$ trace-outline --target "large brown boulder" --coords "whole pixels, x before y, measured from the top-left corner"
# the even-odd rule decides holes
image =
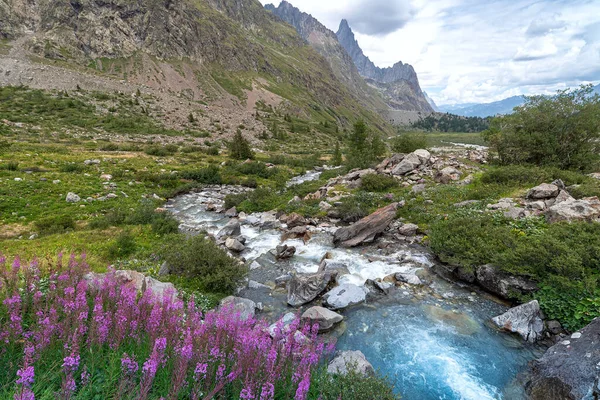
[[[596,399],[600,398],[600,393],[598,368],[600,364],[600,318],[597,318],[586,327],[548,349],[542,358],[532,363],[530,378],[526,388],[531,400],[565,400]]]
[[[372,214],[362,219],[350,226],[339,228],[334,235],[333,241],[336,246],[347,247],[353,247],[365,243],[373,242],[378,235],[382,233],[395,218],[398,205],[398,203],[394,203],[379,209]]]

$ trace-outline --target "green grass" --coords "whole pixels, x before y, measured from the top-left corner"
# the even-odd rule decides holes
[[[446,147],[451,146],[451,143],[456,143],[465,144],[487,146],[480,133],[444,133],[432,132],[430,133],[425,133],[429,146],[434,147]]]

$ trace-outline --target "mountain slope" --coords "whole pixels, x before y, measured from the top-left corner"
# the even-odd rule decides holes
[[[365,55],[356,40],[353,32],[346,20],[342,20],[336,35],[340,43],[352,58],[360,74],[371,84],[380,91],[392,109],[412,111],[430,112],[434,111],[427,101],[420,87],[417,75],[414,69],[411,65],[400,62],[396,63],[393,67],[385,68],[379,68]]]
[[[311,15],[303,12],[288,2],[283,0],[277,8],[272,4],[264,5],[266,9],[287,23],[294,27],[299,34],[328,61],[336,77],[345,84],[348,89],[366,106],[376,110],[382,110],[386,108],[386,105],[381,97],[372,89],[368,86],[359,73],[352,59],[338,41],[336,34],[327,28]]]
[[[68,2],[12,0],[0,0],[0,37],[24,41],[23,48],[32,53],[35,59],[91,74],[98,74],[154,88],[192,100],[236,107],[251,114],[255,101],[265,98],[277,98],[274,102],[288,112],[324,121],[328,120],[346,125],[361,116],[380,129],[388,129],[385,123],[378,115],[359,104],[335,75],[326,60],[316,52],[291,28],[266,11],[257,0],[182,0],[178,1],[140,0],[133,2],[126,0],[73,0]]]
[[[440,111],[437,105],[432,98],[430,98],[428,94],[425,92],[423,92],[425,98],[430,105],[434,111],[438,112]]]
[[[513,112],[513,108],[523,104],[525,100],[523,96],[514,96],[503,100],[489,103],[475,104],[470,103],[466,104],[461,104],[449,106],[439,106],[441,112],[449,112],[456,115],[470,117],[483,117],[494,116],[500,114],[509,114]]]

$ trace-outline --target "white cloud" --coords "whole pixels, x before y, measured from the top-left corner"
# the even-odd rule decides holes
[[[311,13],[332,30],[336,31],[340,20],[346,17],[355,31],[357,39],[366,54],[379,66],[390,66],[399,60],[413,65],[418,74],[421,85],[438,104],[473,102],[488,102],[519,94],[551,93],[558,89],[573,87],[586,82],[600,83],[600,1],[594,0],[387,0],[389,7],[373,11],[374,2],[366,0],[287,0],[304,11]],[[387,25],[381,19],[392,12],[397,14],[388,18],[394,22]],[[352,15],[362,15],[360,21],[353,22]],[[374,29],[378,23],[382,29]],[[389,32],[396,25],[396,30]]]

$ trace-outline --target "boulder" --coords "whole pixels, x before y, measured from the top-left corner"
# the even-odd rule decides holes
[[[305,311],[301,316],[301,320],[309,322],[312,325],[316,323],[319,325],[319,332],[323,332],[329,330],[336,324],[342,321],[344,317],[337,313],[328,309],[318,306],[314,306]]]
[[[81,201],[81,197],[76,194],[72,192],[69,192],[66,197],[66,202],[73,203],[77,203],[77,202]]]
[[[453,167],[447,167],[439,171],[434,178],[435,182],[443,184],[447,184],[451,182],[460,180],[462,173]]]
[[[421,285],[423,284],[419,277],[415,274],[405,273],[396,273],[395,276],[396,280],[400,282],[406,283],[412,285]]]
[[[256,307],[256,303],[249,299],[238,297],[233,296],[229,296],[221,300],[220,304],[219,309],[226,309],[231,311],[234,313],[239,313],[240,319],[245,321],[255,316]]]
[[[356,285],[346,283],[334,288],[323,296],[325,304],[327,307],[335,310],[344,308],[365,302],[367,293],[365,289]]]
[[[276,247],[275,252],[275,256],[278,260],[283,259],[288,259],[294,256],[296,252],[296,248],[293,246],[284,245],[280,245]]]
[[[332,205],[327,202],[323,201],[322,200],[319,204],[319,207],[320,211],[327,211],[333,207]]]
[[[485,265],[476,268],[476,282],[488,291],[506,299],[513,299],[521,295],[525,295],[537,291],[538,289],[537,285],[532,281],[523,277],[511,275],[503,272],[493,265]]]
[[[375,372],[373,367],[367,360],[364,354],[360,351],[342,351],[337,353],[334,358],[329,364],[327,370],[329,374],[347,375],[348,373],[353,371],[365,376],[372,376]]]
[[[130,270],[118,270],[114,272],[114,278],[120,286],[133,286],[137,291],[142,292],[149,290],[159,299],[169,296],[173,299],[177,296],[177,291],[172,283],[162,282],[136,271]],[[89,287],[93,289],[97,289],[101,287],[105,279],[109,277],[111,273],[110,272],[101,274],[97,273],[89,273],[84,276],[84,278],[88,283]]]
[[[429,162],[431,158],[431,156],[430,152],[424,149],[418,149],[413,152],[413,154],[417,156],[422,164],[425,164]]]
[[[548,184],[544,183],[529,190],[526,198],[534,200],[554,198],[559,194],[560,188],[553,184]]]
[[[552,223],[564,221],[579,221],[581,220],[596,221],[600,220],[600,200],[596,197],[595,197],[578,200],[565,201],[552,206],[547,210],[546,215],[548,222]]]
[[[240,236],[241,234],[241,226],[239,221],[234,219],[232,219],[217,233],[217,237],[218,239],[227,237],[231,237]]]
[[[225,215],[227,217],[234,218],[238,215],[236,207],[229,208],[231,209],[226,210]]]
[[[338,274],[338,276],[346,275],[350,273],[347,265],[346,264],[329,259],[323,259],[319,266],[319,272],[334,272]]]
[[[282,236],[281,241],[284,242],[290,239],[302,239],[306,243],[311,237],[311,235],[306,226],[298,226],[296,227],[291,229],[283,233]]]
[[[424,184],[416,184],[412,186],[411,192],[415,194],[419,194],[425,191],[426,189],[426,185]]]
[[[569,338],[568,343],[561,342],[553,346],[538,360],[532,362],[529,380],[526,385],[526,389],[531,400],[566,400],[595,399],[600,398],[600,387],[598,387],[598,381],[600,361],[600,318],[596,318],[587,326]]]
[[[350,226],[339,228],[334,234],[333,242],[336,246],[349,247],[357,246],[363,243],[373,242],[377,236],[383,232],[396,216],[396,212],[398,207],[398,203],[393,203],[376,211],[372,214],[362,219]]]
[[[544,325],[538,301],[534,300],[510,309],[505,313],[492,319],[492,320],[498,327],[511,332],[518,333],[525,340],[532,343],[542,338],[544,330]]]
[[[417,154],[411,153],[404,157],[400,163],[395,167],[391,170],[392,175],[404,175],[414,170],[420,166],[422,162],[421,163],[421,159]]]
[[[398,228],[398,233],[404,236],[415,236],[419,228],[416,224],[409,223],[403,225]]]
[[[293,228],[307,225],[307,223],[306,219],[302,216],[296,213],[291,213],[293,214],[288,215],[284,222],[287,224],[288,228],[292,229]]]
[[[570,201],[574,201],[575,199],[565,190],[560,190],[559,194],[556,196],[554,205],[555,204],[559,204],[563,202]]]
[[[328,286],[335,278],[335,274],[328,272],[306,275],[294,275],[287,283],[288,294],[287,297],[287,303],[294,308],[313,301],[318,296],[325,291]]]
[[[241,252],[245,250],[245,248],[244,244],[239,241],[238,239],[234,238],[228,238],[225,242],[225,247],[230,250],[233,251],[237,252]]]
[[[292,313],[293,312],[289,312],[284,315],[276,322],[270,325],[268,329],[270,336],[274,338],[279,335],[285,335],[289,333],[291,325],[296,321],[296,314]]]

